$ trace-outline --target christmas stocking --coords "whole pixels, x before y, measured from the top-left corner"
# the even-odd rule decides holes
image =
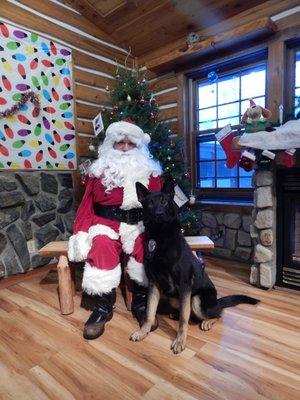
[[[268,150],[264,150],[259,156],[257,162],[258,167],[268,170],[271,168],[272,162],[275,158],[276,154]]]
[[[296,162],[296,158],[295,155],[296,149],[287,149],[289,150],[285,150],[283,154],[283,161],[284,165],[288,168],[290,168],[294,166]]]
[[[256,158],[254,154],[249,151],[246,150],[242,152],[241,157],[239,161],[239,167],[243,168],[246,172],[250,172],[254,167],[254,163]]]
[[[233,168],[237,163],[239,161],[241,152],[237,150],[233,150],[232,147],[232,141],[234,137],[230,124],[228,124],[217,133],[215,135],[216,138],[222,147],[226,155],[227,160],[225,165],[229,168]]]

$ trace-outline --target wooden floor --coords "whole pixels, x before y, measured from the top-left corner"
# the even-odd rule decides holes
[[[242,305],[226,310],[222,319],[216,323],[211,332],[201,332],[197,325],[190,325],[187,349],[179,355],[174,355],[170,350],[171,340],[175,337],[177,322],[161,316],[159,329],[139,344],[128,341],[129,336],[136,328],[135,322],[125,308],[122,297],[118,296],[114,317],[101,338],[87,342],[82,337],[82,325],[90,313],[79,307],[80,293],[76,297],[75,313],[69,316],[60,316],[56,291],[57,285],[55,273],[43,272],[46,277],[32,275],[27,279],[0,290],[0,399],[34,400],[53,399],[97,399],[102,400],[131,399],[135,400],[180,399],[258,400],[262,399],[283,400],[300,399],[300,345],[299,326],[300,293],[278,290],[266,291],[249,286],[247,266],[207,257],[206,267],[217,287],[220,295],[239,293],[249,294],[262,300],[258,306]]]

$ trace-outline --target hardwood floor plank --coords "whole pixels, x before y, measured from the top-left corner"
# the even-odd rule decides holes
[[[38,387],[46,394],[49,399],[54,400],[74,400],[75,398],[67,389],[42,368],[39,366],[34,366],[25,376]]]
[[[178,321],[171,320],[168,315],[159,315],[159,328],[140,343],[129,342],[129,335],[138,328],[137,322],[126,308],[119,290],[114,310],[114,318],[107,324],[103,337],[93,341],[85,341],[82,336],[83,325],[91,312],[80,307],[82,293],[78,292],[74,298],[75,312],[67,316],[60,315],[57,291],[57,271],[38,272],[4,285],[0,292],[0,399],[56,400],[67,399],[90,400],[141,399],[150,400],[154,399],[249,400],[293,400],[300,397],[300,389],[299,293],[277,289],[267,291],[248,285],[249,265],[217,259],[205,255],[207,271],[218,289],[219,297],[232,294],[247,294],[260,299],[260,303],[255,306],[245,304],[224,310],[222,318],[207,332],[200,331],[199,324],[189,324],[187,347],[183,353],[175,355],[169,350],[178,328]]]

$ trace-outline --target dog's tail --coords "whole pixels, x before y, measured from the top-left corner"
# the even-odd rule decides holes
[[[260,300],[254,298],[249,296],[243,295],[229,295],[231,296],[226,296],[219,299],[218,300],[218,306],[222,309],[235,306],[239,304],[251,304],[255,305],[255,304],[259,303]]]

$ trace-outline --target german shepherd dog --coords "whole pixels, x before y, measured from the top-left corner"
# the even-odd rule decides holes
[[[236,295],[228,296],[217,299],[217,290],[197,258],[190,249],[183,235],[178,218],[178,208],[173,200],[174,194],[174,183],[172,178],[166,178],[161,192],[149,192],[147,188],[137,181],[136,186],[138,198],[143,207],[145,231],[145,271],[149,281],[149,286],[146,321],[139,330],[131,334],[130,341],[141,341],[146,337],[155,323],[157,309],[161,294],[167,296],[171,306],[179,308],[179,329],[176,337],[171,346],[171,350],[176,354],[182,352],[186,345],[188,323],[191,316],[200,322],[200,328],[205,331],[211,329],[212,325],[221,315],[223,309],[243,303],[256,304],[259,300],[243,295]]]

